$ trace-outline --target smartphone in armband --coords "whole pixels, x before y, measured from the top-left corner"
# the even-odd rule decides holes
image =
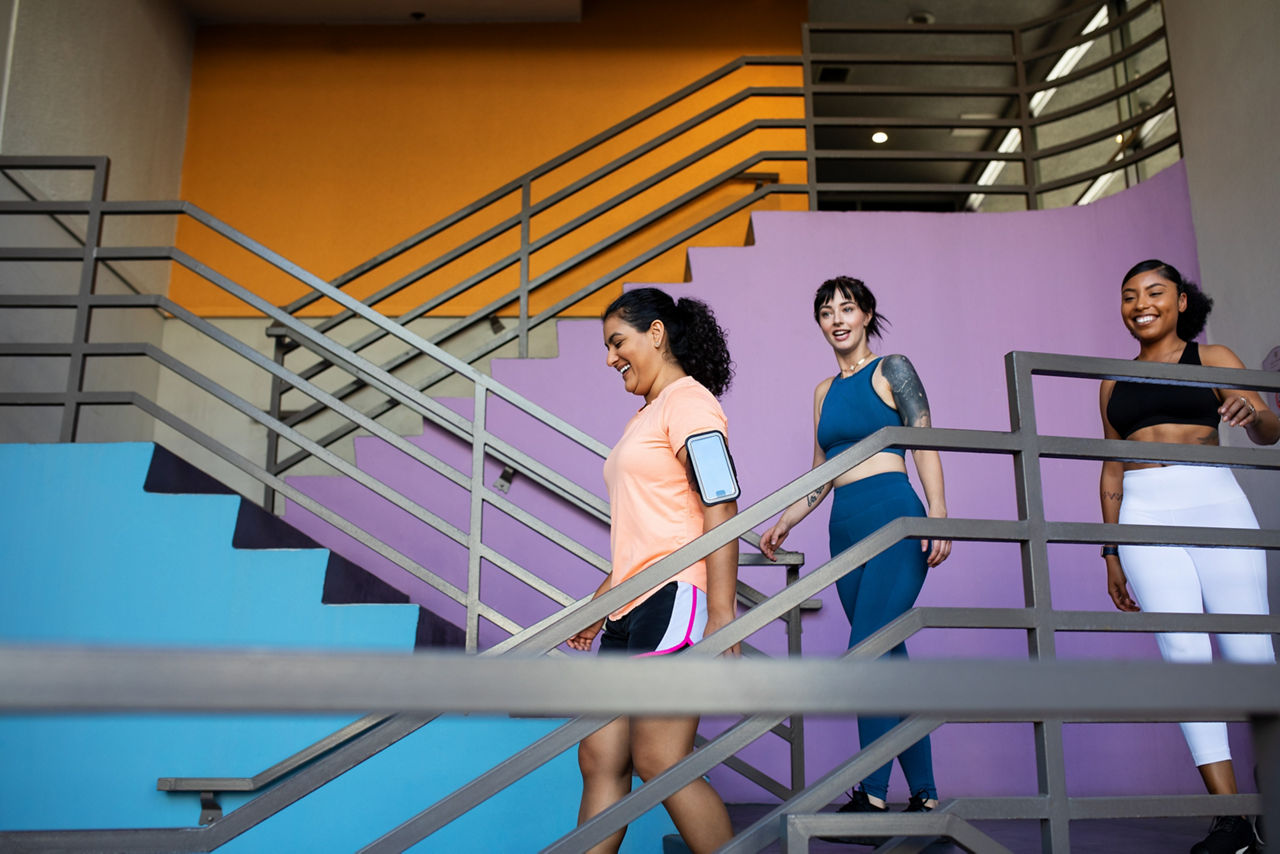
[[[689,436],[685,443],[688,458],[691,464],[696,485],[703,503],[708,506],[736,500],[740,494],[735,467],[724,434],[718,431],[708,431]]]

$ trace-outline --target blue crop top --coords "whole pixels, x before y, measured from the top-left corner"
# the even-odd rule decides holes
[[[872,377],[879,357],[865,368],[849,377],[835,376],[824,399],[817,427],[817,440],[828,460],[883,427],[903,425],[898,412],[884,403],[872,386]],[[905,449],[891,449],[885,450],[905,457]]]
[[[1115,383],[1106,408],[1107,419],[1123,438],[1145,427],[1160,424],[1190,424],[1216,428],[1220,421],[1218,397],[1211,388],[1120,380]],[[1197,342],[1191,341],[1186,343],[1178,364],[1201,365]]]

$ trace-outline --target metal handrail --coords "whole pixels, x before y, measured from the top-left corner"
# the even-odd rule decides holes
[[[1009,611],[1026,618],[1033,658],[1054,659],[1053,634],[1060,630],[1094,631],[1113,624],[1131,631],[1192,627],[1214,631],[1252,631],[1276,625],[1276,619],[1230,616],[1145,614],[1042,618],[1054,612],[1048,604],[1048,574],[1043,552],[1048,542],[1166,543],[1280,549],[1280,532],[1228,529],[1045,522],[1039,494],[1039,457],[1070,457],[1082,449],[1088,459],[1167,461],[1280,469],[1280,458],[1250,449],[1037,436],[1031,375],[1143,380],[1212,387],[1280,391],[1280,379],[1270,372],[1183,366],[1031,353],[1010,353],[1006,363],[1012,433],[886,427],[584,606],[576,608],[510,648],[536,654],[554,647],[553,638],[569,636],[640,592],[674,574],[679,568],[730,541],[744,528],[762,523],[805,494],[877,452],[895,447],[1014,454],[1021,521],[898,518],[690,649],[687,656],[717,655],[760,628],[774,610],[790,608],[798,597],[808,597],[903,538],[937,538],[1028,543],[1023,559],[1029,606]],[[604,722],[579,719],[564,726],[561,740],[548,739],[517,754],[497,768],[400,825],[363,850],[369,852],[404,850],[503,787],[516,767],[526,774],[565,748],[559,745],[585,736]],[[780,720],[764,717],[745,720],[655,780],[663,783],[646,794],[647,785],[562,838],[547,851],[571,852],[601,841],[712,767],[725,738],[741,747]],[[909,720],[852,759],[822,782],[820,805],[942,722],[912,724]],[[926,625],[922,615],[909,612],[850,653],[882,653]],[[763,842],[778,838],[779,825],[768,816],[724,850],[752,851],[743,838]],[[1060,723],[1040,728],[1041,756],[1062,757]],[[1065,803],[1049,818],[1055,852],[1066,850]],[[990,608],[966,620],[965,609],[936,609],[960,612],[945,624],[985,629]],[[1060,766],[1044,776],[1051,801],[1067,798]],[[812,786],[795,800],[802,805],[817,797]]]
[[[82,249],[0,248],[0,260],[73,260],[85,262],[87,271],[109,260],[167,260],[192,271],[270,317],[334,362],[424,415],[435,415],[467,441],[483,443],[486,454],[513,465],[558,496],[569,498],[596,518],[608,521],[607,504],[540,463],[483,431],[483,400],[491,394],[542,420],[546,414],[488,377],[470,370],[479,398],[476,419],[461,418],[432,399],[416,395],[396,379],[183,252],[171,247],[90,247],[90,254]],[[290,387],[300,389],[335,413],[463,487],[549,539],[554,540],[598,570],[607,571],[607,561],[482,486],[475,471],[466,476],[276,362],[163,296],[95,295],[90,291],[75,295],[0,295],[0,308],[74,308],[80,318],[95,309],[150,308],[174,317]],[[65,344],[0,344],[0,354],[23,356],[69,356],[74,360],[103,356],[148,358],[297,445],[460,544],[471,545],[473,559],[484,558],[564,607],[574,599],[481,543],[471,544],[467,533],[452,526],[280,421],[151,344],[82,342]],[[142,395],[130,392],[0,393],[0,405],[62,406],[73,424],[82,405],[134,406],[335,527],[469,609],[472,624],[480,616],[518,638],[521,626],[330,511],[279,478]],[[102,216],[115,214],[188,215],[305,283],[308,275],[192,206],[184,203],[113,203],[98,198],[80,202],[46,202],[0,206],[0,214],[54,209]],[[385,716],[369,716],[251,778],[196,778],[200,790],[249,791],[277,780],[330,750],[385,723]],[[556,420],[547,425],[603,457],[602,444]],[[785,619],[793,654],[798,653],[798,609]],[[104,187],[105,160],[64,163],[65,168],[93,167]],[[186,790],[194,782],[162,777],[157,787],[169,791]],[[779,563],[796,575],[804,556],[789,551]],[[758,602],[764,595],[741,583],[740,596]],[[31,166],[46,164],[18,157],[7,162]],[[764,563],[763,556],[746,554],[743,564]],[[759,542],[754,533],[746,538],[751,545]],[[759,773],[742,764],[743,773]],[[92,283],[91,272],[81,278]]]

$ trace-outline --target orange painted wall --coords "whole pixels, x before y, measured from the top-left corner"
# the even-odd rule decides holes
[[[328,280],[740,55],[799,53],[806,3],[797,0],[587,0],[580,23],[334,28],[315,27],[203,28],[196,40],[182,196],[324,279]],[[535,238],[643,176],[756,115],[802,116],[799,98],[755,98],[598,187],[533,220]],[[233,250],[202,227],[186,219],[179,224],[179,247],[280,305],[302,294],[302,286]],[[760,149],[803,147],[802,131],[761,130],[648,194],[645,203],[675,195]],[[750,69],[646,124],[648,135],[750,85],[800,85],[799,69]],[[516,193],[465,229],[431,244],[356,283],[351,292],[362,297],[519,207]],[[205,315],[240,315],[254,312],[184,269],[175,272],[170,288],[174,299]],[[635,205],[592,224],[589,231],[546,248],[531,264],[534,275],[629,220],[642,208]],[[438,292],[519,246],[515,229],[470,258],[444,269],[426,284]],[[534,185],[534,202],[643,138],[634,134]],[[683,252],[670,252],[627,279],[677,282],[683,274]],[[751,187],[731,182],[708,194],[677,218],[685,224]],[[699,242],[741,242],[746,222],[740,217],[703,235]],[[778,172],[785,181],[803,181],[803,163],[765,163],[752,170]],[[450,315],[472,311],[499,291],[490,290],[441,307]],[[593,263],[596,276],[635,255],[632,243]],[[534,308],[590,280],[583,274],[534,299]],[[421,302],[422,292],[387,301],[379,307],[393,315]],[[803,199],[774,197],[766,206],[803,207]],[[515,283],[514,267],[498,278],[503,289]],[[333,308],[318,303],[309,313],[329,313]],[[652,230],[679,230],[670,222]]]

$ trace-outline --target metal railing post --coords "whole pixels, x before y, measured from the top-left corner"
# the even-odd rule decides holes
[[[465,651],[475,654],[478,650],[479,607],[481,596],[481,567],[482,537],[485,448],[487,440],[486,419],[487,392],[483,384],[476,382],[474,388],[474,410],[472,436],[470,503],[468,538],[468,569],[466,598]]]
[[[1016,492],[1019,518],[1027,527],[1027,539],[1020,543],[1024,583],[1024,601],[1033,614],[1034,626],[1028,633],[1028,649],[1031,659],[1052,661],[1056,656],[1055,636],[1050,620],[1052,609],[1041,470],[1032,373],[1014,351],[1006,356],[1006,380],[1008,387],[1011,431],[1016,435],[1019,449],[1013,456]],[[1034,723],[1038,791],[1048,799],[1049,817],[1041,820],[1042,849],[1053,854],[1070,854],[1069,822],[1062,720],[1046,719]]]
[[[521,184],[522,200],[520,220],[521,243],[519,273],[520,277],[519,288],[519,334],[518,353],[521,358],[527,358],[529,354],[529,314],[531,219],[531,187],[532,179],[526,176]]]
[[[59,441],[63,443],[75,442],[80,412],[80,395],[83,390],[86,355],[85,349],[91,335],[91,312],[90,301],[96,286],[96,256],[102,233],[102,206],[105,201],[109,162],[105,157],[94,164],[92,184],[83,250],[83,258],[77,292],[77,302],[68,363],[65,389],[66,399],[60,429]]]
[[[1022,31],[1015,27],[1009,33],[1015,58],[1016,85],[1018,90],[1017,101],[1017,116],[1020,123],[1021,143],[1019,147],[1024,174],[1022,182],[1026,189],[1026,210],[1036,210],[1039,205],[1036,191],[1037,177],[1037,167],[1032,152],[1035,147],[1033,137],[1035,127],[1031,111],[1028,90],[1028,78],[1023,48]]]
[[[806,181],[808,189],[808,210],[814,211],[818,210],[816,165],[815,112],[813,95],[812,38],[809,23],[802,25],[802,83],[804,110]]]

